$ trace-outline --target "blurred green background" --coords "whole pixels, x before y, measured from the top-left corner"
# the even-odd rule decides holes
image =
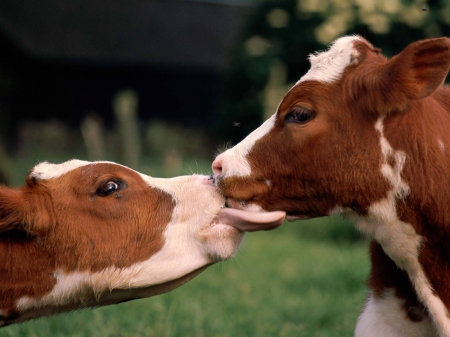
[[[322,50],[337,37],[346,34],[361,34],[390,57],[415,40],[449,35],[450,1],[388,0],[287,0],[109,1],[46,0],[42,2],[3,0],[0,6],[0,182],[20,187],[29,169],[43,160],[58,163],[72,158],[117,161],[154,176],[166,177],[196,173],[211,174],[210,165],[215,153],[238,142],[274,112],[283,95],[309,68],[308,54]],[[168,294],[100,309],[79,311],[0,329],[1,336],[351,336],[366,295],[365,281],[369,272],[367,241],[347,222],[336,217],[284,224],[277,231],[254,233],[247,236],[235,259],[213,266],[186,285]]]

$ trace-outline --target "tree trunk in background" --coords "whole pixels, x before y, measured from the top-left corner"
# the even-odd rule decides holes
[[[269,72],[269,77],[266,86],[264,90],[264,101],[265,105],[264,112],[264,120],[268,119],[271,116],[276,112],[278,106],[285,95],[289,88],[286,82],[287,80],[287,68],[282,60],[277,59],[271,64]]]
[[[83,138],[86,147],[89,160],[93,161],[98,160],[105,160],[105,143],[103,127],[101,118],[94,114],[89,114],[82,120],[81,125],[81,131]]]
[[[138,105],[138,96],[133,90],[123,90],[116,95],[113,101],[113,108],[116,119],[119,136],[120,145],[120,152],[119,157],[122,164],[138,170],[141,151],[140,133],[137,119],[138,115],[137,111]]]

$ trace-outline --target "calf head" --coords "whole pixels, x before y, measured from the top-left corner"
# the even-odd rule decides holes
[[[382,199],[391,191],[400,199],[409,193],[409,187],[402,179],[402,171],[407,157],[402,149],[410,148],[407,129],[425,117],[426,99],[443,83],[450,66],[450,39],[444,38],[420,41],[410,45],[400,54],[389,60],[367,41],[358,36],[347,36],[336,40],[328,51],[310,56],[311,68],[284,97],[275,114],[240,143],[217,157],[212,165],[219,191],[227,198],[229,206],[254,210],[284,210],[290,218],[307,218],[327,215],[336,210],[348,209],[365,216],[369,207],[374,201]]]
[[[95,307],[158,294],[168,291],[186,282],[211,264],[232,257],[238,248],[246,226],[266,227],[277,226],[283,219],[283,214],[277,213],[271,218],[254,218],[250,215],[223,210],[224,198],[216,192],[210,177],[196,175],[166,179],[152,178],[115,163],[72,161],[57,165],[45,163],[36,166],[27,177],[25,186],[19,189],[0,187],[0,269],[2,277],[0,284],[0,326],[82,307]]]

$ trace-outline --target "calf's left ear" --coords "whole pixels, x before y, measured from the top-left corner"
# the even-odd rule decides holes
[[[409,100],[413,100],[425,98],[434,92],[444,81],[450,68],[450,38],[437,38],[435,39],[422,40],[410,44],[400,53],[375,70],[372,74],[369,85],[373,94],[378,96],[379,111],[385,113],[395,109],[402,109]]]
[[[26,219],[25,212],[25,205],[22,194],[21,190],[12,189],[2,186],[0,189],[0,233],[16,229],[23,229],[24,224]]]
[[[32,235],[37,234],[43,234],[48,231],[52,224],[51,219],[51,205],[49,205],[48,197],[30,192],[25,189],[15,189],[4,187],[0,187],[0,236],[1,233],[13,230],[20,230],[28,232]]]

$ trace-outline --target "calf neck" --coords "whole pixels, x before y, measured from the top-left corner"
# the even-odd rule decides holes
[[[369,278],[370,294],[356,328],[355,336],[450,336],[450,226],[450,91],[443,83],[450,67],[450,38],[422,40],[411,44],[395,57],[387,59],[366,40],[358,36],[346,36],[335,41],[327,51],[310,56],[311,68],[284,97],[274,115],[239,144],[218,156],[212,164],[219,190],[227,199],[230,206],[255,210],[284,210],[291,219],[303,219],[338,213],[353,219],[357,228],[371,236],[371,274]]]

